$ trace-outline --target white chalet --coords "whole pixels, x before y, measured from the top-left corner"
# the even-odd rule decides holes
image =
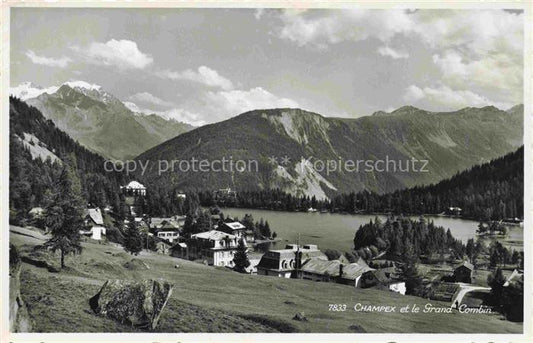
[[[93,209],[86,210],[85,215],[85,220],[86,230],[79,230],[80,234],[87,236],[95,240],[102,240],[102,235],[106,235],[106,229],[104,225],[103,218],[101,211],[98,207]]]

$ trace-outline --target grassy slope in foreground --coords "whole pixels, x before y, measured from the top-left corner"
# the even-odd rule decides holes
[[[445,303],[370,289],[357,289],[344,285],[260,276],[243,275],[232,272],[166,256],[144,252],[138,257],[150,267],[146,270],[127,269],[122,265],[133,258],[116,245],[85,242],[83,255],[67,258],[67,270],[60,273],[50,273],[45,269],[24,263],[21,278],[21,292],[34,322],[34,330],[41,332],[108,332],[135,331],[135,329],[92,314],[87,301],[108,278],[163,278],[175,284],[173,293],[161,317],[157,332],[277,332],[355,332],[350,328],[359,327],[369,332],[382,333],[408,332],[475,333],[522,333],[522,324],[505,321],[497,314],[461,314],[456,311],[452,314],[436,313],[357,313],[352,310],[355,303],[379,305],[403,306],[417,304],[421,306],[429,302],[438,307],[445,307]],[[43,237],[39,232],[11,226],[10,242],[16,245],[23,255],[27,255],[35,245],[43,243]],[[328,312],[328,304],[347,304],[347,312]],[[309,322],[299,322],[291,319],[295,313],[304,311]]]

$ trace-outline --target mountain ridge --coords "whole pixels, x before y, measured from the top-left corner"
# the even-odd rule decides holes
[[[169,120],[159,116],[146,115],[133,112],[120,100],[100,86],[81,81],[67,82],[58,87],[38,88],[31,84],[22,84],[12,92],[14,96],[23,99],[30,105],[40,110],[46,118],[50,119],[61,129],[89,149],[109,159],[116,160],[125,160],[133,157],[152,147],[193,128],[191,125],[174,120]]]
[[[235,158],[260,160],[263,170],[256,173],[230,173],[226,174],[206,173],[198,174],[177,172],[173,176],[163,175],[158,181],[151,172],[144,176],[147,182],[185,187],[202,188],[207,186],[240,188],[244,190],[272,188],[281,188],[297,195],[306,194],[324,198],[339,192],[367,190],[382,193],[413,186],[437,182],[465,169],[511,152],[522,144],[523,117],[519,112],[511,113],[491,107],[471,108],[450,112],[431,112],[406,106],[394,116],[368,116],[350,119],[334,118],[299,109],[274,109],[249,111],[224,121],[200,127],[169,140],[140,154],[136,159],[140,161],[149,161],[198,158],[215,159],[230,155]],[[341,171],[328,175],[315,169],[303,168],[302,160],[310,157],[322,160],[375,160],[387,157],[395,160],[428,159],[432,175],[408,173],[349,173]],[[291,162],[285,166],[278,163],[269,165],[268,158],[288,156]]]

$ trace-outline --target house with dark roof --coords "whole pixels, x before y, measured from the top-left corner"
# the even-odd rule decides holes
[[[300,277],[307,280],[327,282],[336,282],[340,275],[343,271],[343,265],[340,261],[336,260],[329,261],[325,260],[317,259],[310,259],[303,264],[300,270]]]
[[[296,266],[296,252],[291,249],[283,249],[279,250],[271,250],[266,252],[262,257],[257,267],[257,275],[275,276],[279,277],[290,278],[295,270]]]
[[[389,268],[377,270],[369,267],[364,260],[360,258],[357,262],[346,264],[339,260],[333,260],[309,259],[303,264],[299,271],[299,275],[302,279],[326,282],[336,282],[362,288],[376,287],[380,289],[384,289],[394,291],[405,295],[405,283],[392,277],[393,273],[393,268]]]
[[[153,217],[149,219],[150,227],[151,231],[155,233],[158,238],[173,243],[180,237],[180,222],[176,218],[176,216],[172,217]]]
[[[363,274],[374,269],[369,267],[365,261],[361,257],[354,263],[344,264],[342,271],[339,276],[338,283],[348,284],[357,287],[361,278]]]
[[[237,221],[233,221],[235,222],[226,222],[222,223],[221,227],[217,228],[221,231],[227,232],[239,238],[245,238],[245,234],[246,228],[243,224]]]
[[[386,270],[382,269],[373,269],[362,274],[358,284],[355,286],[362,288],[369,288],[373,287],[378,289],[391,291],[405,295],[406,291],[406,287],[405,282],[398,279],[394,277],[391,273]]]
[[[174,229],[178,230],[182,225],[180,227],[180,223],[177,218],[178,217],[153,217],[149,219],[150,225],[150,229],[154,230],[163,229]]]
[[[474,269],[474,267],[471,263],[467,261],[463,261],[460,265],[455,268],[453,275],[454,281],[456,282],[471,283],[472,278]]]
[[[250,266],[246,268],[246,272],[250,274],[257,274],[257,267],[260,261],[261,261],[262,255],[261,253],[252,252],[248,252],[248,259],[250,262]]]
[[[182,242],[178,240],[178,242],[172,246],[170,248],[169,252],[171,256],[184,259],[189,259],[187,243],[183,242]]]
[[[288,244],[285,249],[275,250],[270,250],[263,255],[257,267],[257,271],[258,275],[264,275],[282,277],[288,278],[293,277],[297,277],[297,272],[303,264],[312,259],[319,259],[327,261],[327,256],[319,250],[316,245],[307,245],[299,246],[296,244]]]

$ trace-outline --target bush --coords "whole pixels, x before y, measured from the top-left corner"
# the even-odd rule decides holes
[[[124,240],[124,237],[121,231],[118,229],[114,227],[111,227],[106,229],[106,235],[107,239],[111,242],[120,243],[118,244],[123,244]]]
[[[342,254],[338,251],[334,249],[326,249],[324,252],[324,253],[327,257],[329,261],[338,259],[341,255]]]

